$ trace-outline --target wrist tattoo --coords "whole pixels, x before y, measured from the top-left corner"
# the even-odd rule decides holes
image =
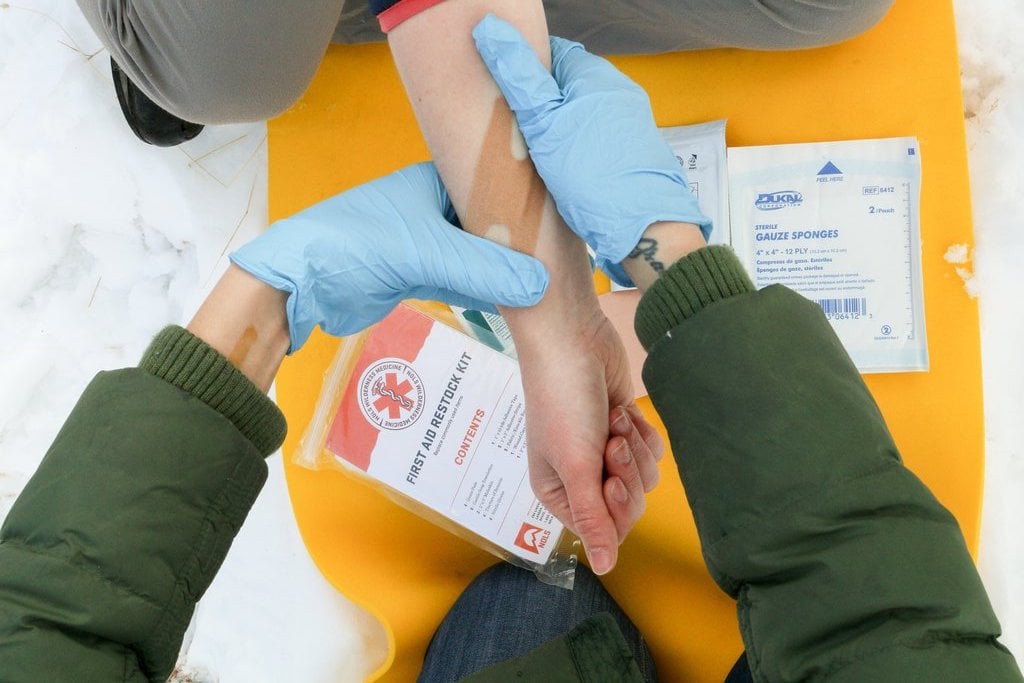
[[[658,244],[657,240],[645,237],[640,239],[637,245],[629,254],[626,258],[642,258],[657,274],[663,272],[665,268],[664,263],[657,258]]]

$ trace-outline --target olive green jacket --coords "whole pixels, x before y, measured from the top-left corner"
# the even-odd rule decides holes
[[[876,405],[822,314],[813,304],[781,286],[756,292],[729,249],[710,246],[676,263],[644,296],[637,317],[637,332],[649,351],[644,380],[669,433],[710,574],[737,603],[739,625],[756,681],[1022,681],[1016,662],[996,640],[1000,630],[955,521],[913,474],[904,468]],[[221,356],[181,328],[168,328],[156,338],[138,368],[101,373],[90,384],[0,529],[0,682],[163,681],[171,671],[196,602],[209,585],[266,477],[265,457],[280,445],[286,427],[278,409]],[[520,658],[473,675],[472,681],[633,681],[640,676],[613,622],[596,619]]]

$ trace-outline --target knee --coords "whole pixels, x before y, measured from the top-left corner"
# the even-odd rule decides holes
[[[517,591],[521,589],[527,590],[537,584],[545,586],[534,578],[533,574],[527,570],[517,567],[506,562],[499,562],[492,565],[477,575],[465,590],[463,595],[473,595],[478,594],[486,596],[493,595],[495,591],[512,587]]]
[[[314,75],[329,37],[331,26],[318,29],[323,39],[287,41],[276,35],[265,35],[271,28],[244,16],[230,16],[226,10],[197,22],[177,3],[157,3],[134,0],[78,0],[81,9],[114,59],[133,82],[157,104],[180,118],[202,124],[222,124],[264,120],[285,111],[302,95]]]
[[[775,43],[769,49],[800,49],[820,47],[839,43],[859,35],[876,25],[890,9],[895,0],[825,0],[809,4],[803,0],[753,0],[754,5],[774,22],[779,31]]]
[[[224,124],[263,121],[274,117],[284,112],[302,96],[314,73],[298,79],[295,74],[281,75],[266,72],[256,73],[227,70],[206,67],[195,70],[179,83],[168,84],[161,92],[164,101],[159,103],[166,109],[182,119],[204,124]]]
[[[313,77],[319,60],[312,60],[306,65],[267,64],[264,55],[238,50],[226,55],[217,54],[213,46],[185,53],[163,56],[160,61],[152,60],[147,68],[136,66],[135,71],[128,70],[129,76],[158,104],[181,119],[203,124],[223,124],[262,121],[278,115],[286,110],[301,97]]]

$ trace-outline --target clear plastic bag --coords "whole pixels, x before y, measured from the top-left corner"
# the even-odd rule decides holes
[[[344,338],[326,377],[312,420],[295,455],[295,463],[311,469],[338,469],[367,481],[398,504],[507,561],[533,571],[544,582],[571,589],[580,542],[534,497],[528,480],[525,428],[525,403],[514,350],[492,320],[485,328],[478,313],[459,310],[455,313],[440,304],[409,302],[399,305],[387,318],[359,334]]]

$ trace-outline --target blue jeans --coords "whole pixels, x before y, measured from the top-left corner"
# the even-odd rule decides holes
[[[492,665],[525,654],[545,642],[564,635],[587,618],[602,612],[611,614],[633,652],[633,656],[645,680],[652,683],[658,678],[651,654],[641,633],[592,572],[584,566],[577,567],[574,590],[570,591],[542,584],[532,573],[501,562],[484,571],[469,585],[446,615],[429,645],[419,679],[420,683],[450,683]],[[726,683],[745,683],[752,680],[744,655],[726,678]]]

